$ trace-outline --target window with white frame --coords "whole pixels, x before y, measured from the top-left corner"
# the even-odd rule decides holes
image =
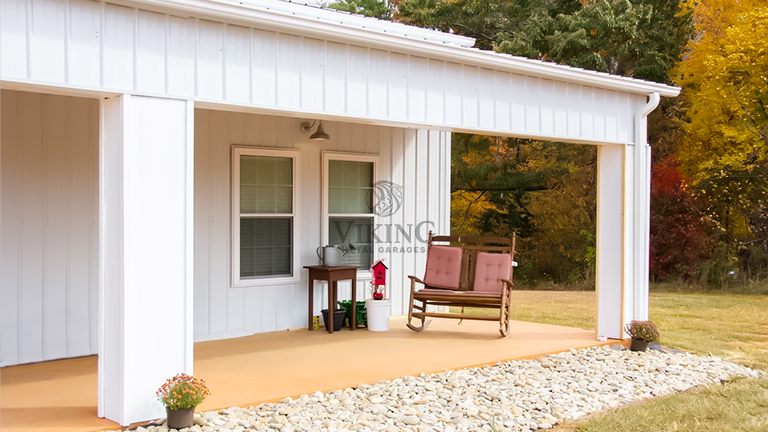
[[[373,186],[376,178],[376,165],[378,158],[374,156],[332,153],[326,152],[323,157],[324,161],[324,209],[326,224],[324,228],[327,244],[340,246],[345,252],[342,265],[355,266],[367,271],[373,260],[375,246],[373,232],[375,223]]]
[[[249,148],[234,148],[233,153],[233,285],[242,285],[267,281],[277,278],[290,278],[295,276],[297,227],[295,223],[296,206],[295,201],[295,192],[298,152]]]

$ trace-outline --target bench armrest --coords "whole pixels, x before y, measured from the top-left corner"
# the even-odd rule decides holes
[[[409,275],[408,278],[413,282],[417,282],[423,284],[421,285],[426,285],[424,281],[423,281],[419,278],[415,276],[411,275]]]

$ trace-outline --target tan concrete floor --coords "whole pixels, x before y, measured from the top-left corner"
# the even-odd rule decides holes
[[[362,329],[351,331],[347,328],[333,334],[320,331],[293,330],[259,334],[247,337],[195,344],[194,375],[205,380],[212,394],[197,410],[204,411],[239,405],[244,406],[281,399],[285,397],[349,387],[398,377],[495,363],[499,361],[536,357],[569,349],[605,344],[597,341],[593,331],[524,322],[513,322],[511,334],[506,338],[499,337],[497,324],[492,322],[464,321],[434,319],[427,331],[416,333],[406,329],[403,317],[392,318],[389,332],[372,332]],[[97,417],[97,358],[93,356],[4,368],[0,372],[0,427],[3,432],[84,432],[119,429],[118,424]]]

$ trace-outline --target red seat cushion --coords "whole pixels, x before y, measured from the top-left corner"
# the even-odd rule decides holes
[[[498,294],[502,292],[503,284],[500,280],[504,279],[509,280],[511,276],[511,266],[512,260],[510,254],[494,254],[479,252],[476,257],[474,285],[473,292],[494,293]]]
[[[428,251],[427,261],[424,281],[427,286],[455,290],[459,288],[460,282],[462,251],[461,247],[451,246],[442,246],[432,245]]]

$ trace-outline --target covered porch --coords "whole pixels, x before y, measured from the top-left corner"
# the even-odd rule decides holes
[[[404,317],[393,317],[389,332],[351,331],[347,329],[331,334],[321,331],[291,330],[262,333],[240,338],[196,343],[194,351],[194,374],[204,379],[213,394],[197,409],[198,412],[278,400],[319,391],[328,391],[405,376],[490,364],[506,360],[535,358],[546,354],[615,342],[596,342],[593,331],[566,327],[517,321],[513,322],[510,337],[500,339],[494,322],[465,321],[459,326],[455,320],[435,320],[426,332],[415,333],[406,328]],[[80,432],[119,429],[119,424],[97,417],[97,356],[90,356],[4,368],[2,372],[2,404],[0,429],[7,432],[35,431]],[[158,352],[148,345],[142,354],[151,358]]]
[[[405,313],[405,279],[424,270],[425,248],[418,247],[427,230],[450,231],[450,133],[462,132],[597,145],[597,318],[594,332],[583,332],[585,345],[597,335],[623,338],[623,324],[647,317],[647,255],[650,151],[646,139],[646,115],[656,107],[661,96],[677,96],[678,88],[471,49],[475,41],[459,36],[337,13],[274,0],[251,0],[237,3],[203,0],[81,1],[22,0],[3,3],[1,79],[3,87],[0,367],[98,354],[98,413],[88,408],[88,413],[126,424],[162,415],[162,407],[153,397],[158,383],[180,371],[206,377],[204,341],[227,339],[306,326],[307,275],[301,266],[318,263],[314,248],[326,244],[350,243],[330,237],[331,225],[340,214],[386,228],[373,258],[388,258],[394,315]],[[380,180],[402,188],[402,206],[396,214],[332,210],[331,164],[354,165],[365,174],[367,190]],[[481,349],[438,341],[449,349],[446,358],[459,352],[499,352],[498,346],[528,339],[527,346],[539,347],[538,329],[499,340],[495,330],[466,338],[486,343]],[[276,348],[275,355],[302,360],[314,392],[335,374],[321,372],[318,342],[308,344],[312,349],[294,353],[293,345]],[[406,341],[428,341],[440,332],[430,331],[426,336],[392,332],[392,349],[383,352],[371,347],[372,362],[381,359],[400,368],[400,355],[427,357],[407,346]],[[290,169],[270,170],[269,181],[243,181],[241,165],[267,161]],[[67,391],[87,391],[96,407],[96,369],[61,387]],[[302,127],[304,122],[322,121],[331,138],[317,145]],[[255,210],[242,204],[240,190],[264,188],[249,196],[260,203]],[[322,341],[323,350],[333,349],[328,336],[311,334],[312,341]],[[498,361],[494,356],[460,363],[459,367]],[[6,375],[3,370],[3,409],[25,409],[7,405]],[[228,382],[242,388],[243,374],[234,372]],[[270,395],[243,397],[242,404],[272,398]],[[449,368],[450,365],[425,365],[421,372]],[[281,395],[300,393],[280,383]],[[259,266],[259,272],[241,272],[248,263]],[[365,270],[358,277],[361,292],[366,281]],[[70,406],[71,396],[51,406]],[[344,360],[371,369],[367,361]],[[237,369],[229,359],[221,370]],[[256,234],[272,234],[271,243]],[[211,408],[228,404],[210,400]]]

